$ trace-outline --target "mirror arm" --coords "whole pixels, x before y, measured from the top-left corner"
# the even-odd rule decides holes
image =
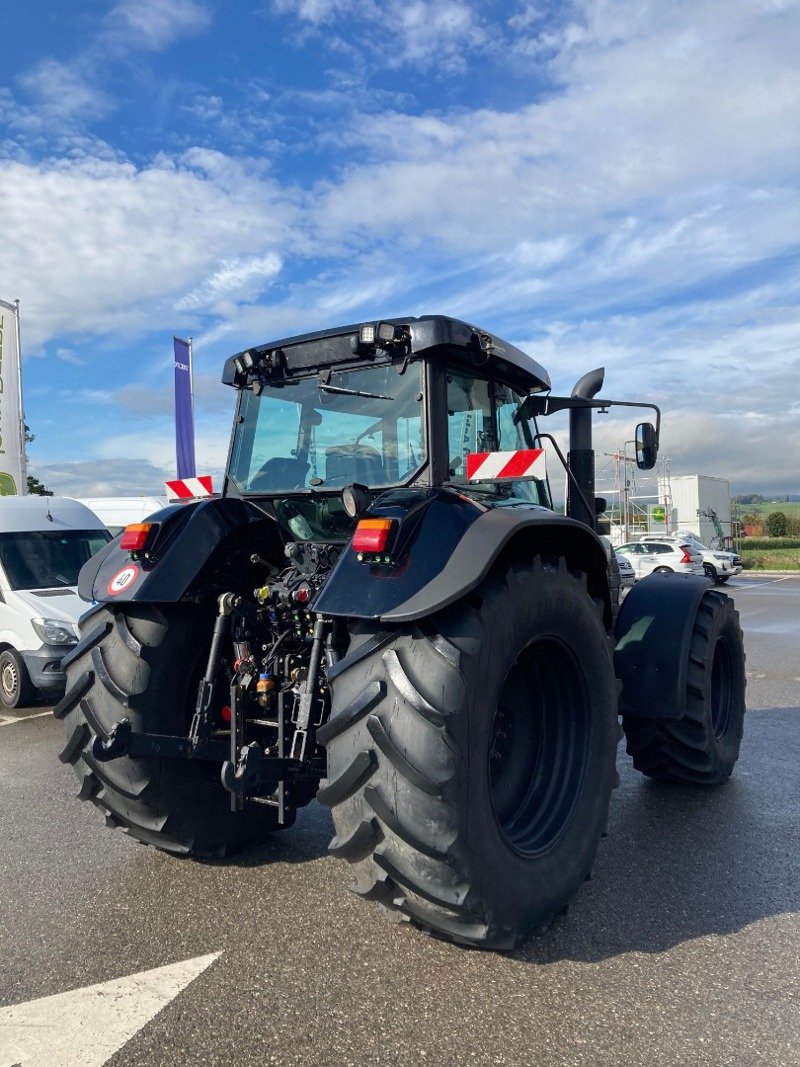
[[[574,397],[543,396],[535,394],[529,394],[520,410],[535,415],[547,416],[562,410],[567,410],[571,408],[588,407],[603,410],[614,407],[646,408],[655,412],[656,418],[656,446],[660,445],[661,410],[657,405],[645,402],[634,402],[602,399],[596,398],[590,400]]]

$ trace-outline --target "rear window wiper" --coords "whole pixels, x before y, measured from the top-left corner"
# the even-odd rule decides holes
[[[363,398],[387,400],[388,401],[394,401],[394,397],[360,390],[357,390],[320,383],[318,389],[331,393],[355,396]]]

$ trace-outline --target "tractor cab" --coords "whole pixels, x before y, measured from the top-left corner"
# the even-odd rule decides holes
[[[246,497],[268,497],[282,522],[296,539],[350,537],[353,522],[341,501],[343,488],[354,485],[375,494],[391,489],[448,486],[478,494],[486,503],[551,504],[543,462],[532,477],[524,457],[507,466],[517,453],[534,450],[537,428],[526,398],[549,388],[548,373],[524,353],[469,325],[442,316],[350,326],[322,335],[306,335],[241,353],[227,361],[223,380],[240,390],[225,490]],[[501,452],[506,459],[484,459]],[[469,458],[484,456],[483,466]]]

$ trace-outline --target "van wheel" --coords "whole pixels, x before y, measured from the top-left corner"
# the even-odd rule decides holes
[[[0,655],[0,701],[5,708],[26,707],[34,701],[35,691],[26,667],[22,659],[14,649],[6,649]]]

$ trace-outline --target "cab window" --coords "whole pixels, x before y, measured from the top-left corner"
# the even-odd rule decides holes
[[[511,451],[534,448],[535,425],[520,414],[524,397],[509,386],[458,370],[450,369],[447,374],[447,403],[449,476],[452,481],[466,483],[467,454],[477,452]],[[471,483],[474,490],[498,496],[498,503],[533,503],[551,507],[547,480],[531,479],[508,480],[498,479],[493,481]]]

